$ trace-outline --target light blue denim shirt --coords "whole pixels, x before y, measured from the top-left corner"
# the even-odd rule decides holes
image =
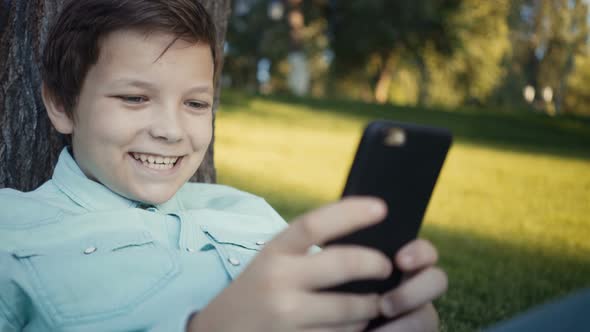
[[[222,185],[187,183],[170,201],[158,206],[146,207],[118,195],[84,175],[66,149],[61,154],[52,179],[34,191],[25,193],[10,189],[0,189],[0,332],[17,331],[183,331],[190,313],[201,309],[237,276],[264,244],[287,225],[284,221],[262,198]]]

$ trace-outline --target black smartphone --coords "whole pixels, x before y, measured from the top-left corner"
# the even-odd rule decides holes
[[[401,247],[417,237],[422,221],[434,187],[452,141],[452,135],[448,130],[413,124],[385,121],[376,121],[369,124],[365,129],[356,154],[342,196],[359,195],[377,196],[385,201],[388,207],[388,214],[383,222],[332,241],[326,244],[354,244],[376,248],[392,259]],[[351,282],[328,289],[328,291],[359,293],[383,293],[392,289],[398,285],[402,276],[398,268],[392,274],[387,280],[368,280]],[[378,318],[370,323],[369,328],[378,327],[387,321],[383,318]]]

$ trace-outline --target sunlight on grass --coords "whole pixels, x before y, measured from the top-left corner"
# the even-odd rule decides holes
[[[590,213],[590,165],[587,161],[565,160],[547,156],[492,150],[481,147],[457,145],[450,154],[427,215],[427,220],[431,219],[439,225],[515,244],[525,244],[542,247],[549,250],[554,250],[557,244],[560,248],[560,254],[582,256],[590,254],[590,224],[586,218]]]
[[[502,148],[461,137],[451,150],[426,215],[422,235],[431,239],[440,249],[442,266],[448,271],[452,287],[439,304],[444,330],[470,330],[509,316],[534,304],[589,284],[590,266],[590,163],[588,159],[544,153],[535,148],[530,150]],[[336,112],[320,112],[302,102],[297,105],[254,97],[244,97],[233,105],[231,92],[218,115],[216,134],[216,163],[220,183],[229,184],[264,197],[287,219],[319,205],[337,199],[342,188],[364,125],[374,116],[370,111],[349,112],[340,115]],[[401,117],[404,121],[429,122],[445,122],[460,126],[463,119],[451,114],[434,114],[414,110],[411,114],[391,112],[390,119]],[[578,138],[566,138],[562,140],[572,146],[572,150],[583,151],[585,146],[576,146]],[[522,127],[523,134],[532,137],[545,134]],[[465,127],[478,123],[471,119]],[[580,132],[579,126],[568,124]],[[503,129],[496,128],[500,137]]]

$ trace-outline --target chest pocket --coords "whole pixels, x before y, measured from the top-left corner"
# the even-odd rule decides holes
[[[41,307],[56,324],[61,326],[104,319],[130,312],[134,307],[162,289],[165,284],[178,273],[178,262],[169,249],[156,242],[150,233],[137,231],[121,232],[95,233],[90,237],[67,240],[59,245],[15,251],[14,256],[22,262],[33,279],[32,286]]]
[[[254,257],[276,233],[265,233],[249,231],[238,231],[223,227],[207,225],[209,226],[201,226],[202,230],[209,239],[217,251],[224,267],[231,278],[235,279]]]

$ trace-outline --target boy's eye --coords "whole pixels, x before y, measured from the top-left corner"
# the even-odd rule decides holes
[[[119,96],[117,97],[123,101],[123,102],[133,104],[138,104],[143,103],[148,101],[148,99],[146,97],[142,96]]]
[[[210,107],[210,105],[208,102],[196,101],[188,101],[184,104],[192,108],[199,109],[206,109]]]

